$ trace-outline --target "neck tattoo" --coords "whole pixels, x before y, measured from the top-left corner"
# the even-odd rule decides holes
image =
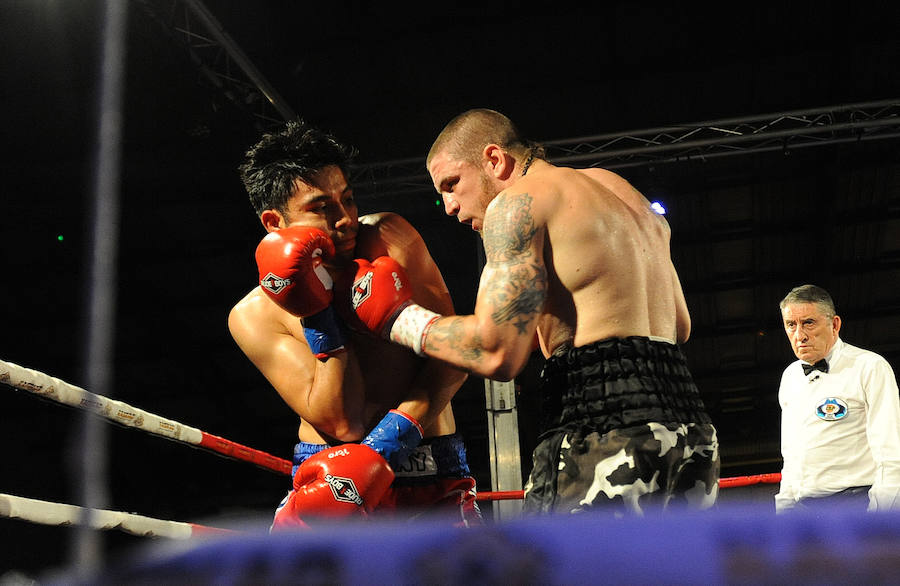
[[[523,167],[523,170],[520,176],[524,177],[528,171],[534,159],[535,154],[533,148],[529,150],[529,155]]]

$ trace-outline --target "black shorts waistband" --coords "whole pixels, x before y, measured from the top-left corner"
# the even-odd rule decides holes
[[[567,350],[548,359],[541,374],[545,419],[542,427],[545,432],[558,430],[605,433],[611,429],[654,421],[666,423],[711,423],[683,354],[677,344],[635,336],[623,338],[610,338]]]

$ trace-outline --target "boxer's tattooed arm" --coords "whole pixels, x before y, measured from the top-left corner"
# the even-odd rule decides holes
[[[486,269],[488,276],[485,280],[486,290],[486,299],[490,300],[493,306],[492,319],[498,325],[513,322],[522,334],[528,333],[524,330],[522,317],[529,317],[539,313],[544,301],[546,290],[546,271],[542,266],[532,264],[525,266],[510,266]],[[527,320],[523,323],[527,325]]]
[[[497,197],[485,222],[485,229],[483,234],[487,265],[482,280],[484,297],[494,309],[491,315],[494,323],[500,325],[512,322],[521,335],[528,335],[527,326],[530,320],[540,312],[546,296],[547,278],[546,269],[535,248],[534,239],[538,232],[531,211],[532,198],[526,193]]]
[[[515,194],[503,193],[496,198],[486,214],[482,234],[487,262],[480,280],[475,316],[444,316],[431,325],[423,345],[430,355],[486,377],[497,374],[506,375],[519,366],[510,361],[526,356],[533,340],[534,326],[547,296],[548,276],[543,260],[543,226],[538,227],[532,213],[532,197],[526,193]]]
[[[452,317],[446,317],[440,320],[440,326],[435,325],[426,339],[426,348],[432,348],[443,346],[452,350],[467,362],[478,363],[482,356],[482,339],[476,330],[471,337],[466,340],[464,324],[460,318]]]

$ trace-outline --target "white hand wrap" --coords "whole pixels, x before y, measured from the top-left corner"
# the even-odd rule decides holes
[[[441,315],[415,304],[410,304],[400,313],[392,325],[389,337],[391,341],[398,343],[412,349],[418,356],[424,356],[424,341],[431,326]]]

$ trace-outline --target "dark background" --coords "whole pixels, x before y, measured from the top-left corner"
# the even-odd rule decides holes
[[[605,2],[600,9],[499,3],[424,10],[425,6],[387,7],[381,3],[206,0],[205,6],[295,113],[358,146],[361,164],[420,158],[449,118],[470,107],[494,107],[512,117],[529,137],[545,141],[900,97],[898,11],[863,2],[739,4]],[[233,344],[224,323],[230,306],[255,284],[254,248],[263,234],[239,182],[235,167],[264,126],[249,106],[215,86],[175,38],[171,24],[182,2],[129,2],[119,224],[108,226],[119,238],[113,398],[278,456],[289,459],[298,420]],[[896,138],[805,149],[628,167],[619,171],[651,198],[664,200],[673,229],[673,254],[693,314],[693,336],[684,349],[721,436],[723,477],[780,471],[777,389],[780,372],[793,358],[779,323],[777,303],[792,286],[810,281],[830,289],[844,319],[843,339],[884,354],[896,369],[900,363],[900,168]],[[0,358],[85,386],[84,363],[94,180],[102,4],[95,2],[8,0],[0,4],[3,138]],[[227,524],[230,519],[268,517],[288,486],[285,477],[136,431],[108,425],[110,508],[166,519]],[[0,391],[1,493],[75,503],[78,473],[70,463],[79,441],[78,413],[5,386]],[[452,291],[458,312],[471,312],[478,275],[478,237],[444,216],[427,184],[397,193],[360,180],[361,212],[400,211],[421,230]],[[36,572],[65,561],[67,531],[0,519],[4,535],[0,568]],[[453,402],[460,428],[467,438],[472,468],[483,491],[491,486],[482,380],[472,377]],[[518,380],[524,469],[534,432],[536,359]],[[110,533],[113,550],[140,541]]]

